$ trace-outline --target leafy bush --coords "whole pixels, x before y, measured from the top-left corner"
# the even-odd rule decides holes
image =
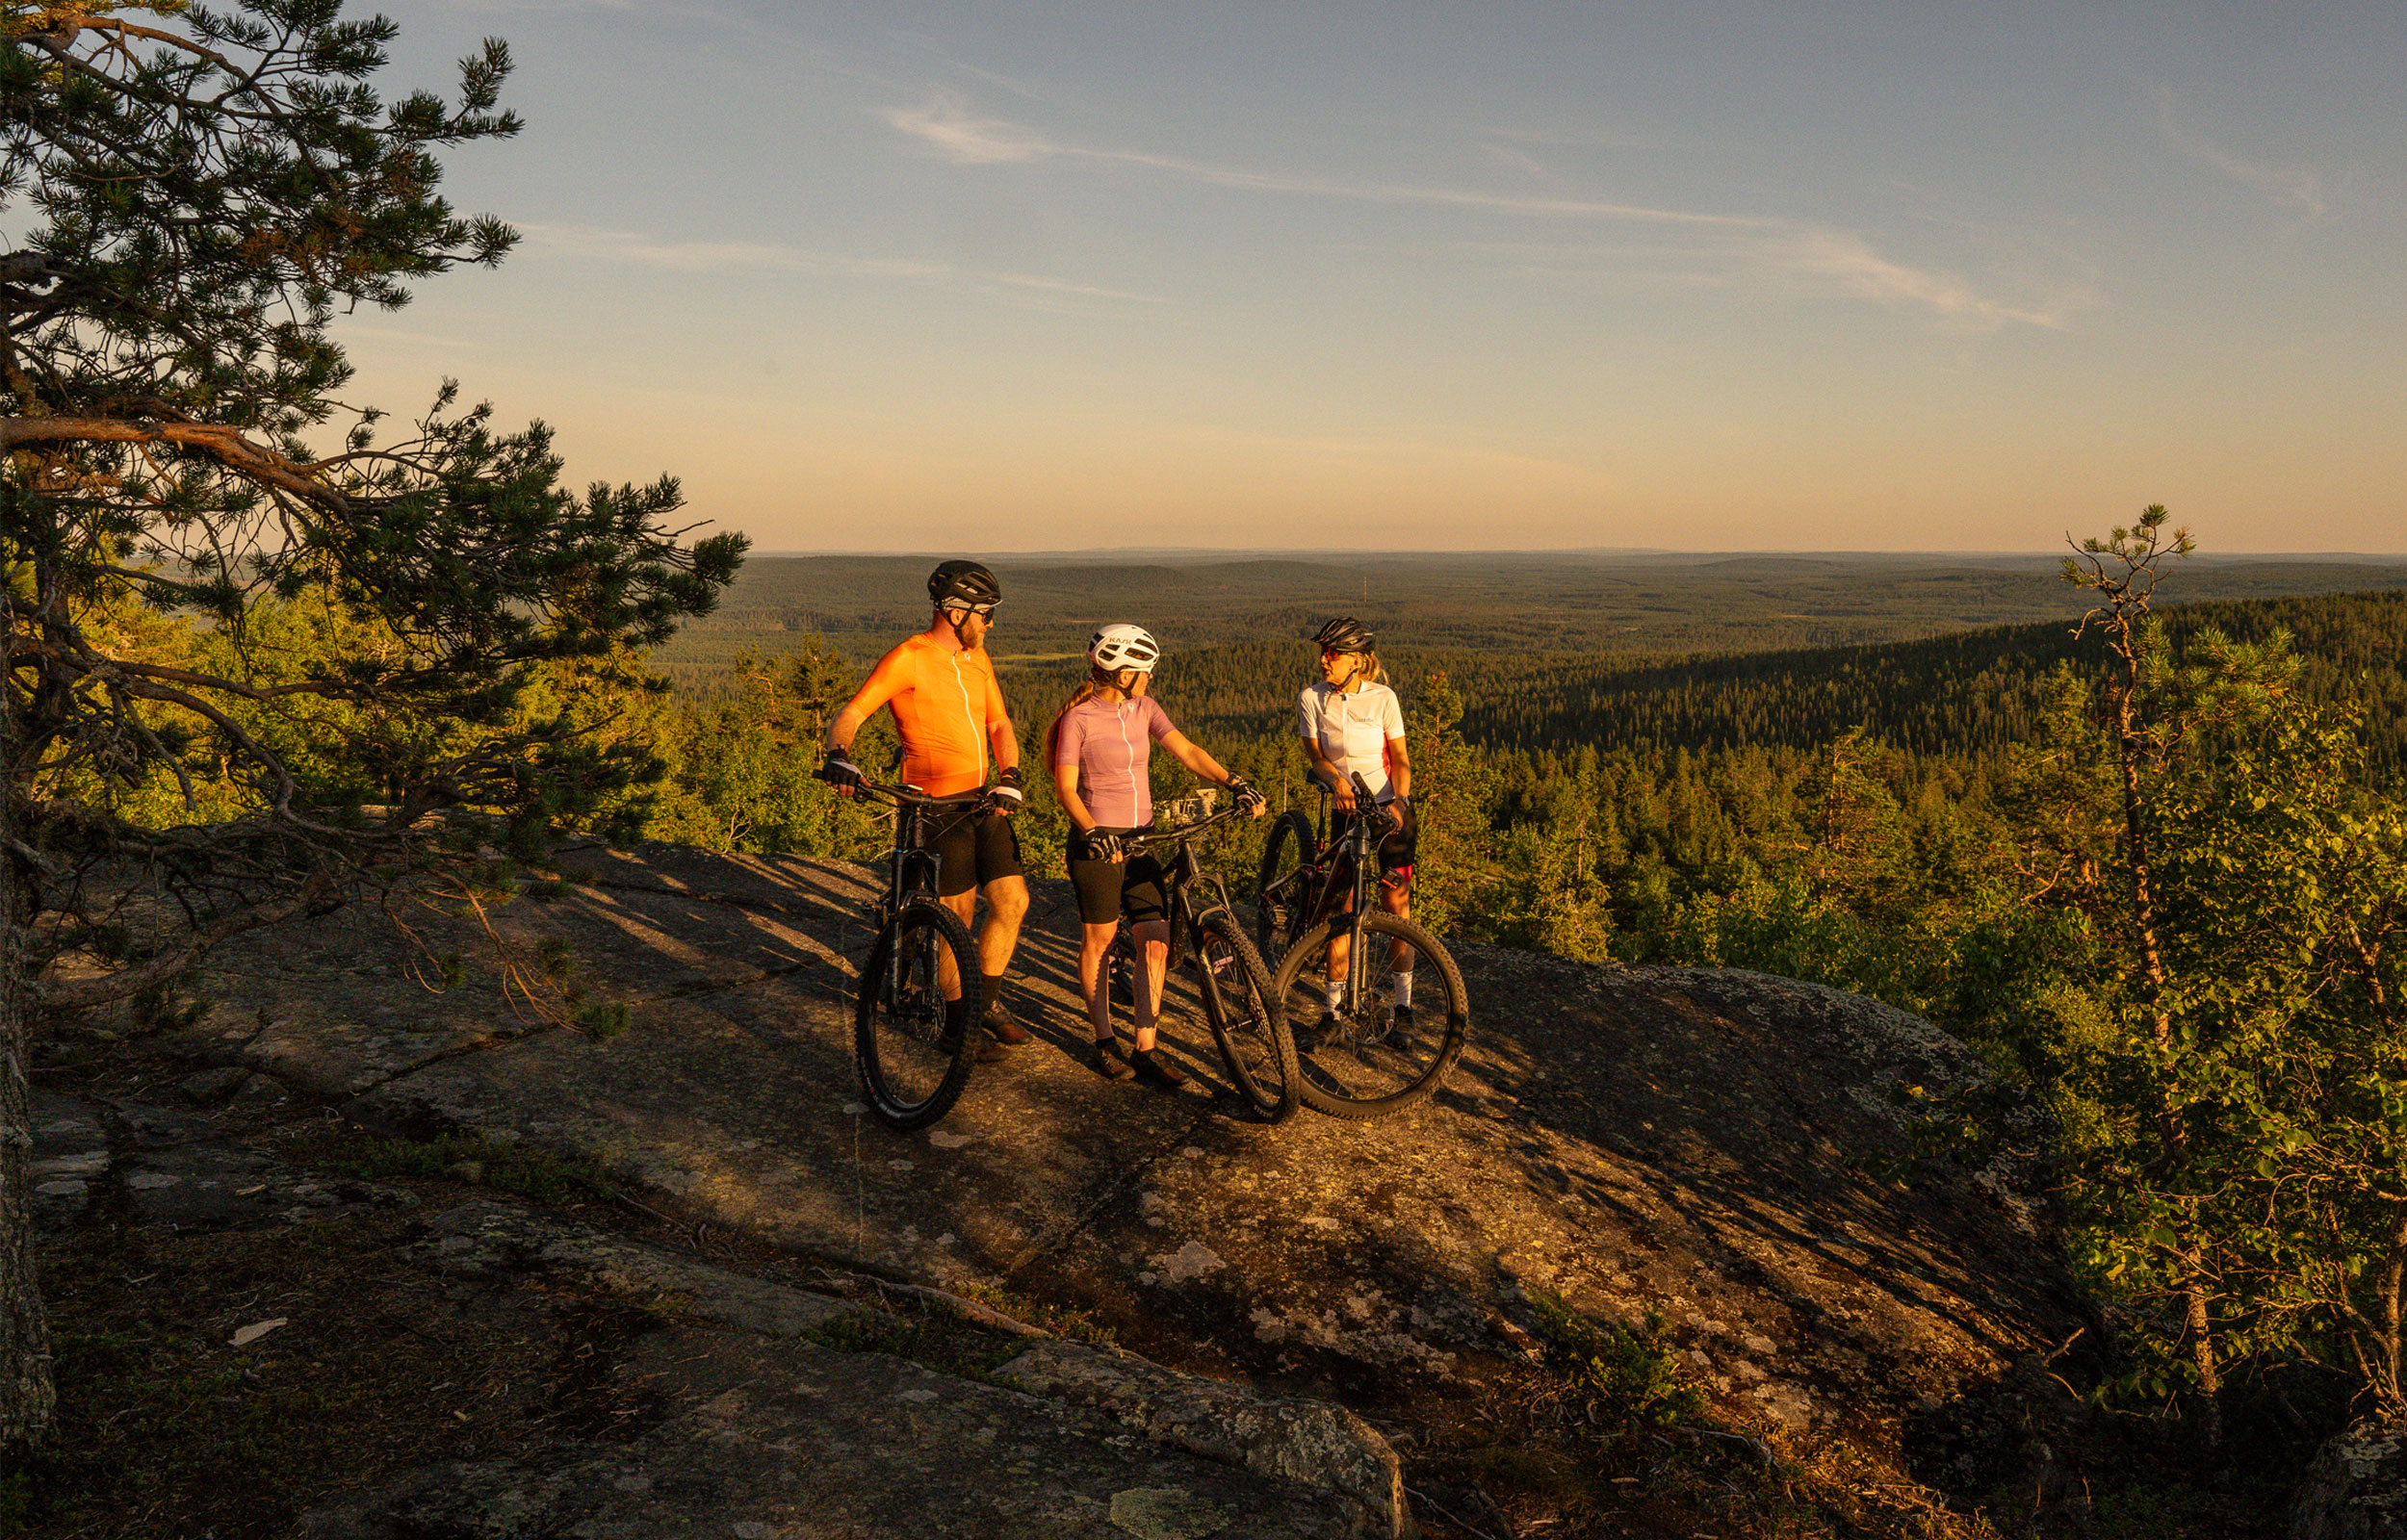
[[[1559,1404],[1565,1419],[1614,1432],[1635,1425],[1664,1426],[1693,1420],[1705,1409],[1705,1398],[1681,1366],[1674,1349],[1665,1341],[1660,1319],[1650,1314],[1639,1327],[1590,1321],[1552,1294],[1534,1294],[1529,1296],[1538,1316],[1548,1368],[1557,1384]]]

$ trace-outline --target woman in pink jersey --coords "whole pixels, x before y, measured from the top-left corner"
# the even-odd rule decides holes
[[[1065,705],[1050,728],[1048,744],[1061,802],[1075,828],[1066,854],[1084,925],[1078,971],[1093,1027],[1098,1070],[1115,1081],[1139,1075],[1175,1091],[1189,1077],[1156,1052],[1156,1024],[1169,950],[1161,864],[1150,854],[1126,855],[1122,837],[1152,828],[1149,770],[1152,747],[1157,741],[1200,779],[1227,786],[1259,817],[1264,804],[1256,792],[1184,736],[1147,692],[1160,651],[1149,632],[1126,623],[1104,626],[1089,641],[1090,678]],[[1102,962],[1125,911],[1143,958],[1144,982],[1134,992],[1135,1052],[1123,1058],[1111,1020],[1108,988],[1102,979]]]

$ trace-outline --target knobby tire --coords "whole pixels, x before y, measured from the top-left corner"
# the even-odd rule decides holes
[[[1267,834],[1256,886],[1256,940],[1261,957],[1281,959],[1301,933],[1312,895],[1299,873],[1313,862],[1316,853],[1311,822],[1301,810],[1291,808],[1281,814]]]
[[[1237,1091],[1260,1119],[1276,1125],[1291,1117],[1301,1103],[1302,1077],[1291,1033],[1285,1024],[1267,966],[1233,916],[1224,910],[1204,915],[1194,929],[1193,962],[1206,1019]]]
[[[1345,1040],[1323,1042],[1315,1055],[1300,1057],[1300,1095],[1305,1105],[1331,1116],[1358,1120],[1388,1116],[1430,1096],[1463,1050],[1468,1029],[1467,991],[1453,958],[1432,935],[1415,923],[1382,911],[1364,916],[1362,943],[1383,948],[1401,940],[1416,953],[1414,1022],[1407,1037],[1378,1036],[1359,1048]],[[1292,1034],[1300,1022],[1316,1020],[1322,1010],[1319,990],[1332,932],[1350,930],[1353,916],[1343,913],[1309,930],[1283,956],[1273,983]],[[1358,1002],[1348,1001],[1348,1024],[1359,1020]]]
[[[929,898],[916,898],[883,928],[857,981],[855,1047],[861,1088],[872,1113],[887,1126],[903,1132],[922,1128],[942,1118],[960,1098],[974,1065],[984,1008],[984,985],[971,934],[954,911]],[[949,950],[968,1006],[969,1024],[948,1051],[942,1041],[944,1004],[938,985],[938,950]],[[907,952],[900,986],[890,988],[889,967],[899,946]]]

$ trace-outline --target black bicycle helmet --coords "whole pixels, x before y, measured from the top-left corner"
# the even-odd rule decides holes
[[[1319,629],[1314,638],[1324,652],[1342,654],[1358,654],[1372,652],[1376,634],[1359,621],[1350,616],[1341,616],[1330,621]]]
[[[930,575],[927,585],[931,600],[939,606],[961,604],[972,607],[992,606],[1000,601],[999,584],[992,572],[980,562],[955,558],[940,564]]]

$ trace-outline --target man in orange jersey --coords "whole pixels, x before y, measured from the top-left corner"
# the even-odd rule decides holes
[[[1000,596],[996,577],[980,563],[956,559],[938,566],[927,582],[934,612],[928,629],[906,639],[882,658],[860,690],[830,725],[822,776],[847,796],[866,778],[847,753],[858,731],[882,706],[893,712],[904,751],[902,782],[937,798],[985,791],[981,804],[935,822],[926,844],[940,858],[939,897],[969,924],[981,890],[989,910],[976,940],[987,1006],[983,1024],[994,1040],[980,1045],[978,1059],[989,1063],[1030,1039],[1002,1004],[1000,988],[1029,901],[1015,831],[1008,819],[1023,803],[1016,736],[983,641]],[[946,976],[948,1035],[969,1027],[959,980]],[[990,757],[997,772],[992,787],[987,783]]]

